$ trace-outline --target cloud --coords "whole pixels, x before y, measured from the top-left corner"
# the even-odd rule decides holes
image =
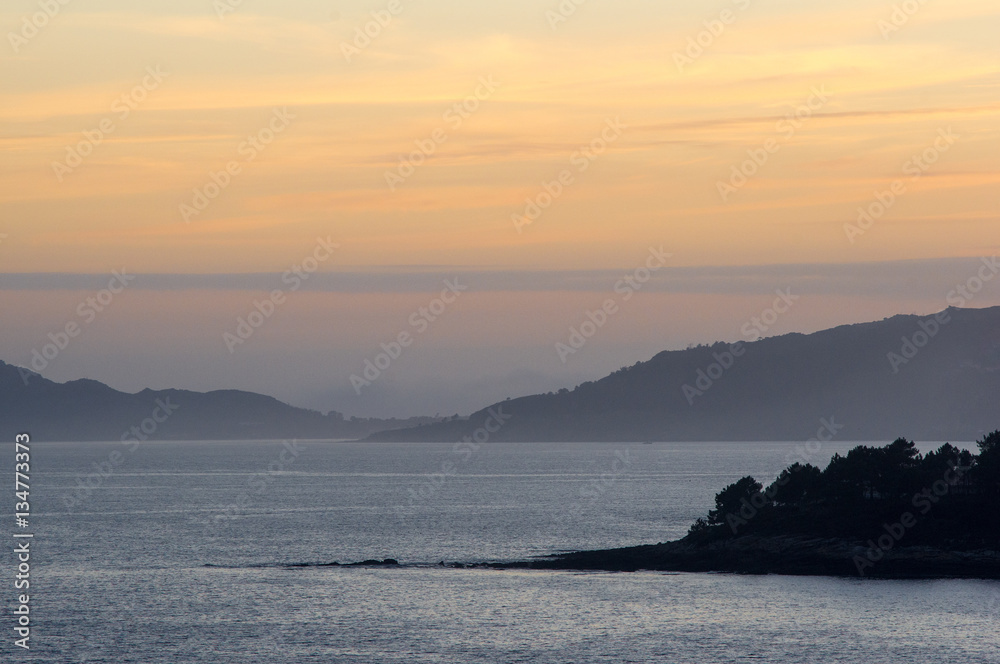
[[[980,257],[853,263],[669,267],[651,276],[643,291],[682,294],[767,294],[779,287],[792,287],[795,292],[804,295],[827,295],[856,297],[941,298],[955,284],[964,282],[977,268]],[[451,269],[438,266],[393,267],[316,273],[303,283],[302,291],[351,294],[398,293],[432,293],[440,289],[443,280],[458,277],[474,292],[546,292],[569,291],[602,293],[612,291],[616,282],[633,270],[483,270],[461,267]],[[175,274],[138,274],[131,290],[172,291],[201,290],[263,292],[282,287],[281,275],[275,273]],[[98,290],[106,285],[108,275],[76,273],[0,273],[0,291]]]

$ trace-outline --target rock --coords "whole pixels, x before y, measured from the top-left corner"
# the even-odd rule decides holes
[[[546,569],[575,569],[621,571],[654,570],[659,571],[718,572],[884,578],[981,578],[1000,579],[1000,552],[989,550],[952,550],[923,546],[899,547],[886,552],[874,562],[866,558],[868,549],[863,543],[842,539],[787,536],[745,536],[697,544],[685,539],[667,543],[608,550],[584,551],[558,555],[525,563],[512,563],[504,567],[528,567]],[[872,564],[859,564],[859,558]]]

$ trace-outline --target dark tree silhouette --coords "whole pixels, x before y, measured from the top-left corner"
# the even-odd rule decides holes
[[[756,494],[760,494],[763,485],[750,476],[746,476],[725,488],[717,494],[715,500],[716,508],[708,513],[708,522],[711,526],[726,523],[727,516],[731,514],[738,514],[743,506],[743,500],[750,502]]]
[[[923,456],[912,442],[902,437],[883,447],[857,446],[843,456],[835,455],[824,471],[812,465],[796,463],[784,470],[765,492],[755,478],[747,476],[726,487],[715,496],[715,508],[692,526],[690,534],[702,542],[745,535],[801,535],[855,539],[862,542],[883,536],[888,527],[912,544],[976,547],[1000,545],[1000,431],[994,431],[978,442],[978,456],[947,443]]]
[[[987,435],[977,443],[980,451],[977,460],[974,476],[985,494],[995,499],[1000,497],[1000,429]]]
[[[797,462],[783,471],[779,477],[768,489],[768,494],[772,496],[773,502],[778,505],[794,505],[818,499],[822,492],[822,473],[820,469],[810,464],[803,465]]]

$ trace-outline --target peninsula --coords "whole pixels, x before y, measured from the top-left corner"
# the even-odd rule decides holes
[[[717,493],[714,508],[692,525],[687,536],[677,541],[616,549],[567,553],[499,567],[625,571],[643,570],[846,576],[877,578],[1000,578],[1000,430],[978,440],[978,455],[947,444],[923,456],[911,441],[901,438],[883,447],[857,446],[845,456],[835,455],[825,469],[797,463],[785,469],[767,488],[748,475]]]

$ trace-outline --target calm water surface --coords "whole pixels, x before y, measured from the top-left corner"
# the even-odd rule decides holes
[[[477,450],[437,444],[249,443],[147,443],[133,451],[118,444],[33,443],[34,556],[32,560],[33,648],[27,662],[240,662],[535,662],[541,664],[595,662],[1000,662],[1000,583],[976,581],[912,582],[710,574],[528,572],[442,569],[438,561],[511,560],[566,550],[662,541],[682,536],[695,518],[706,514],[718,489],[748,473],[767,483],[795,457],[797,445],[786,443],[662,444],[485,444]],[[389,557],[403,563],[396,569],[326,567],[321,564]],[[854,444],[830,442],[808,456],[818,466]]]

